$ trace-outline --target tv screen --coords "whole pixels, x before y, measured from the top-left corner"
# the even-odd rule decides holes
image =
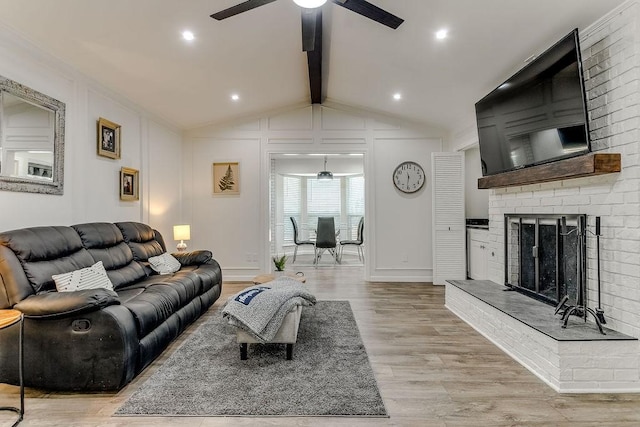
[[[590,152],[589,131],[577,28],[531,62],[524,68],[475,104],[483,175],[491,175],[584,154]]]

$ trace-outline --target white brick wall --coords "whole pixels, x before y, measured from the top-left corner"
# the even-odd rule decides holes
[[[489,201],[490,237],[489,278],[498,283],[504,283],[504,213],[547,213],[588,214],[588,228],[594,232],[595,216],[602,216],[601,260],[602,303],[609,328],[640,338],[640,71],[640,3],[633,1],[625,4],[590,27],[581,31],[580,35],[591,128],[592,150],[622,153],[622,172],[615,174],[492,190]],[[597,307],[596,239],[590,233],[587,238],[589,306]],[[590,379],[603,375],[616,378],[615,374],[593,371]],[[544,364],[544,361],[530,361],[536,364]],[[624,377],[624,370],[616,375]]]
[[[640,344],[638,340],[620,341],[584,341],[576,342],[558,341],[533,329],[499,310],[492,307],[453,285],[446,284],[446,307],[558,392],[577,393],[610,392],[640,392]]]
[[[602,304],[609,328],[640,338],[640,1],[629,1],[582,32],[580,36],[590,119],[592,150],[622,153],[622,172],[615,174],[492,190],[489,200],[489,279],[504,284],[504,213],[552,213],[587,214],[589,230],[594,231],[596,216],[602,216],[601,260]],[[640,392],[640,345],[638,341],[604,341],[558,342],[499,311],[452,285],[447,284],[446,299],[447,307],[557,391],[564,392]],[[587,242],[588,272],[587,279],[589,306],[597,307],[596,238],[588,233]]]

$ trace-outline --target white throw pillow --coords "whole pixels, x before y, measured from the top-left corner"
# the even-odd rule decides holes
[[[113,285],[109,278],[101,260],[89,267],[62,274],[52,276],[58,292],[66,292],[89,289],[104,288],[110,290],[114,290]]]
[[[160,274],[169,274],[173,273],[177,271],[182,267],[179,261],[169,253],[164,253],[154,257],[150,257],[148,261],[150,265],[153,270]]]

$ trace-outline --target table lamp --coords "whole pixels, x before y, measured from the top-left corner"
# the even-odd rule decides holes
[[[180,244],[177,244],[177,249],[180,253],[186,250],[187,246],[184,242],[184,240],[190,240],[190,225],[175,225],[173,228],[174,240],[180,240]]]

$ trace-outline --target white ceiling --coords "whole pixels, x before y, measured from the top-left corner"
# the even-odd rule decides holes
[[[310,102],[306,57],[301,48],[300,9],[290,0],[279,0],[223,21],[216,21],[208,16],[243,0],[0,0],[0,21],[36,45],[125,97],[180,128],[187,129],[210,123],[218,123],[286,106]],[[473,124],[475,102],[524,65],[525,58],[544,50],[574,28],[585,28],[624,0],[369,0],[374,4],[406,20],[397,30],[393,30],[329,2],[323,6],[325,94],[330,101],[392,115],[454,131]],[[450,37],[443,41],[434,40],[434,32],[443,27],[449,28]],[[179,37],[183,29],[194,31],[196,39],[189,44]],[[401,92],[404,98],[399,102],[391,99],[394,92]],[[241,98],[237,103],[230,100],[231,93],[238,93]]]

